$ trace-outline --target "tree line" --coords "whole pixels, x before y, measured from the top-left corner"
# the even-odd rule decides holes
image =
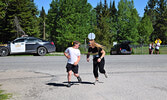
[[[147,4],[144,10],[145,11],[142,17],[140,17],[134,5],[133,0],[120,0],[117,7],[115,5],[115,1],[110,1],[109,3],[105,0],[103,4],[101,0],[94,9],[91,4],[86,1],[88,0],[52,0],[47,15],[44,8],[40,11],[37,8],[33,0],[1,0],[0,3],[0,43],[10,41],[24,34],[26,34],[30,36],[34,36],[46,40],[54,41],[58,51],[62,51],[68,46],[70,46],[72,41],[77,40],[84,44],[87,37],[89,33],[96,33],[96,41],[101,44],[109,48],[111,47],[113,42],[121,42],[127,40],[131,41],[135,44],[147,44],[151,42],[154,42],[157,38],[161,39],[163,44],[167,44],[167,0],[148,0]]]

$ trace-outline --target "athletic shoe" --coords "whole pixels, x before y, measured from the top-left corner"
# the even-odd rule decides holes
[[[95,80],[94,85],[97,83],[99,83],[99,80]]]
[[[82,82],[82,78],[81,80],[80,76],[77,77],[78,81],[78,82]]]
[[[71,83],[69,82],[68,81],[67,87],[71,87]]]
[[[107,74],[106,73],[104,74],[106,78],[108,78]]]

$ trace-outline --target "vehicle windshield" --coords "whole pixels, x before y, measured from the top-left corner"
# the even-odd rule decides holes
[[[127,49],[126,50],[130,51],[130,46],[127,44],[121,44],[121,48],[123,49]]]

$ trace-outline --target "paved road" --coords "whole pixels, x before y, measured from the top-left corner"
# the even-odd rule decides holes
[[[1,89],[5,90],[9,93],[13,93],[13,98],[10,100],[166,100],[167,96],[167,55],[111,55],[105,56],[106,62],[105,68],[108,74],[108,78],[106,78],[101,73],[99,78],[100,82],[95,85],[93,84],[94,78],[92,72],[92,62],[86,62],[86,56],[82,55],[81,60],[79,64],[80,68],[79,72],[82,78],[83,82],[81,83],[77,83],[77,79],[73,76],[72,78],[73,84],[71,88],[66,87],[67,82],[66,73],[67,75],[65,67],[67,59],[63,56],[45,56],[41,57],[35,56],[16,56],[0,57],[0,84],[2,84]]]

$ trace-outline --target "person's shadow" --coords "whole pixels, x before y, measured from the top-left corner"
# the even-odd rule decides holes
[[[67,85],[62,83],[47,83],[46,85],[59,87],[67,87]]]
[[[53,83],[46,83],[46,85],[60,87],[68,87],[67,84],[68,82],[59,83],[55,83],[51,82]],[[80,82],[72,81],[71,84],[72,85],[87,84],[95,85],[94,84],[93,82],[84,82],[86,81]]]

